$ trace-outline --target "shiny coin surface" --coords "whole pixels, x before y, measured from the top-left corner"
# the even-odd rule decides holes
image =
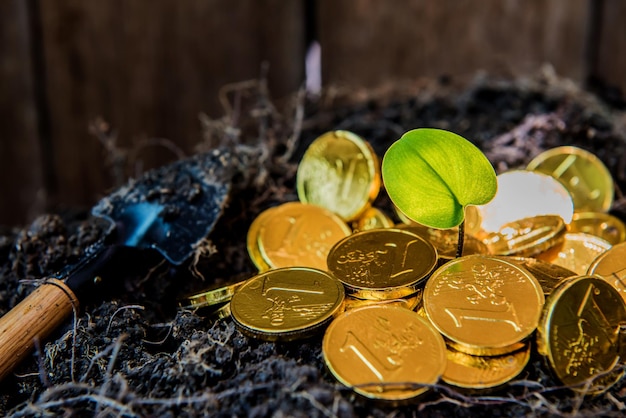
[[[464,234],[472,236],[479,232],[480,232],[481,224],[482,223],[481,214],[477,206],[469,205],[464,208],[465,220],[464,218],[465,226]],[[402,223],[408,226],[418,225],[422,226],[412,220],[407,216],[398,208],[394,204],[393,208],[396,214]],[[457,228],[451,228],[458,231],[458,226]],[[434,227],[429,229],[435,229]]]
[[[590,265],[586,274],[592,275],[594,274],[599,275],[616,288],[624,300],[626,302],[626,243],[620,243],[597,257]]]
[[[234,321],[244,333],[259,338],[272,341],[279,340],[291,340],[308,337],[327,324],[343,305],[344,297],[344,289],[341,283],[327,273],[317,269],[298,267],[291,267],[267,271],[248,280],[233,296],[230,307]]]
[[[223,305],[218,307],[217,308],[217,309],[213,311],[209,314],[209,317],[214,320],[218,320],[230,317],[231,315],[230,302],[228,302]]]
[[[534,258],[526,257],[508,257],[505,259],[520,265],[530,272],[537,280],[540,284],[545,296],[548,296],[562,280],[575,276],[578,274],[563,267]]]
[[[547,174],[559,180],[569,191],[572,197],[575,211],[607,212],[611,207],[613,201],[614,187],[612,176],[607,168],[598,157],[588,151],[572,146],[564,146],[548,150],[538,155],[528,164],[527,169]]]
[[[415,223],[405,224],[396,226],[396,228],[411,231],[424,238],[433,244],[437,251],[438,256],[441,262],[446,262],[455,258],[458,244],[458,228],[445,229],[437,229],[428,227]],[[482,254],[489,254],[490,250],[482,241],[468,234],[464,234],[463,255]]]
[[[272,211],[276,210],[276,207],[267,209],[259,214],[250,225],[247,235],[247,248],[250,259],[261,273],[270,269],[270,267],[261,254],[259,246],[259,236],[260,228],[271,215]]]
[[[487,232],[498,232],[505,224],[526,218],[543,215],[558,215],[568,224],[571,220],[574,208],[572,198],[567,189],[556,179],[548,175],[536,172],[520,170],[514,170],[497,175],[498,187],[496,195],[492,201],[485,205],[476,207],[480,213],[481,229]]]
[[[440,334],[423,318],[416,313],[399,307],[377,305],[347,311],[332,322],[326,331],[322,344],[322,351],[326,365],[339,382],[368,398],[390,401],[401,401],[413,398],[428,390],[428,386],[437,383],[445,368],[446,361],[445,344]]]
[[[624,374],[621,368],[611,373],[620,360],[620,328],[626,321],[626,306],[616,289],[599,277],[587,276],[578,276],[567,280],[557,287],[548,299],[538,328],[537,339],[539,353],[545,356],[550,367],[561,382],[575,390],[591,393],[600,393],[616,382]],[[590,378],[602,375],[593,381],[593,387],[585,387]]]
[[[375,153],[369,144],[356,134],[346,131],[339,130],[326,133],[312,142],[305,152],[298,167],[296,180],[298,196],[301,202],[315,204],[326,208],[340,216],[346,221],[356,220],[369,206],[379,193],[381,179],[379,162]]]
[[[479,236],[492,254],[503,255],[532,256],[540,253],[563,241],[566,229],[564,221],[560,216],[550,215],[542,215],[523,219],[507,223],[502,226],[499,231],[486,234]]]
[[[555,264],[575,272],[580,275],[585,274],[593,261],[599,256],[611,248],[611,246],[607,241],[595,236],[583,233],[566,233],[563,242],[548,252],[537,255],[536,258]]]
[[[383,211],[379,209],[374,207],[370,207],[360,216],[358,220],[354,222],[353,228],[355,232],[382,228],[389,228],[393,227],[394,223]]]
[[[530,343],[526,343],[523,348],[512,353],[500,356],[474,356],[453,349],[448,346],[447,353],[447,366],[442,376],[442,380],[451,385],[468,389],[484,389],[497,387],[502,385],[516,377],[525,367],[529,360],[531,351]]]
[[[230,301],[235,293],[245,282],[245,280],[237,280],[230,283],[213,286],[202,291],[186,297],[180,301],[179,306],[188,309],[195,309],[204,308],[221,305]]]
[[[410,310],[415,310],[421,301],[422,297],[422,291],[419,290],[415,293],[402,298],[377,300],[369,299],[361,299],[350,296],[346,296],[344,304],[346,310],[354,309],[362,307],[376,305],[376,304],[398,306]]]
[[[338,242],[331,250],[328,257],[328,270],[346,286],[348,294],[364,299],[393,299],[415,293],[419,284],[424,281],[433,270],[437,261],[437,254],[433,245],[421,237],[408,231],[393,229],[374,229],[353,234]]]
[[[574,233],[578,232],[585,233],[599,237],[614,245],[626,241],[626,227],[620,219],[607,213],[593,212],[580,212],[573,215],[572,221],[568,226],[568,231]]]
[[[326,259],[331,248],[335,243],[353,232],[338,216],[323,208],[315,205],[296,202],[289,202],[272,209],[267,217],[263,218],[259,227],[258,238],[259,251],[266,264],[271,268],[298,266],[312,267],[323,270],[327,269]]]
[[[452,260],[435,271],[426,284],[423,297],[423,303],[426,315],[436,328],[449,340],[449,344],[459,351],[476,355],[500,355],[515,351],[523,346],[523,341],[536,329],[545,298],[540,285],[534,277],[524,269],[513,263],[496,257],[473,255]]]
[[[471,205],[465,207],[465,233],[469,235],[474,236],[480,231],[482,222],[481,213],[477,206]]]
[[[478,206],[469,205],[465,207],[465,233],[466,237],[475,235],[478,232],[480,232],[480,226],[482,222],[481,215]],[[434,230],[438,228],[429,228],[414,221],[404,214],[397,206],[393,205],[393,209],[403,225],[409,227],[417,225],[417,226]],[[457,231],[458,236],[458,227],[449,229],[452,231]],[[446,229],[440,229],[440,231],[449,231]],[[400,227],[400,225],[396,225],[396,229]]]

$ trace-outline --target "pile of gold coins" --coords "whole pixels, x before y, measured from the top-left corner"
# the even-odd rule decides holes
[[[244,334],[271,341],[291,341],[323,332],[322,353],[329,371],[342,383],[364,397],[395,402],[411,400],[440,383],[473,390],[496,388],[518,376],[530,358],[533,338],[549,369],[563,384],[587,394],[601,393],[622,378],[626,319],[626,226],[610,213],[614,184],[608,171],[596,156],[576,147],[561,147],[546,151],[532,160],[526,169],[499,174],[497,196],[486,206],[466,208],[464,256],[455,258],[459,229],[439,230],[414,223],[396,209],[397,225],[388,214],[372,206],[381,186],[379,160],[365,140],[347,131],[332,131],[316,139],[306,151],[297,171],[298,202],[288,202],[262,212],[251,224],[247,238],[247,249],[260,274],[237,283],[190,296],[181,304],[190,309],[207,309],[218,317],[230,316]]]

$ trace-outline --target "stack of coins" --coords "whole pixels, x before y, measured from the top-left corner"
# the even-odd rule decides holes
[[[303,266],[327,270],[326,260],[331,247],[339,240],[351,234],[351,230],[345,222],[335,214],[319,206],[297,202],[290,202],[265,210],[254,220],[249,229],[247,237],[247,246],[250,257],[260,271],[264,271],[274,268],[297,266]]]
[[[530,359],[533,338],[550,371],[563,383],[586,394],[599,394],[622,378],[617,365],[626,354],[626,346],[622,331],[626,326],[626,228],[619,219],[607,213],[612,203],[612,178],[594,155],[573,147],[556,148],[538,156],[524,169],[498,175],[499,192],[489,205],[466,208],[464,256],[455,258],[459,229],[441,230],[414,223],[394,207],[397,223],[381,208],[372,206],[380,185],[378,159],[364,139],[345,131],[333,131],[319,137],[304,154],[297,177],[299,202],[290,202],[265,210],[251,224],[247,238],[248,253],[260,273],[249,279],[188,297],[184,306],[193,309],[215,305],[220,316],[230,315],[241,331],[250,336],[272,341],[290,341],[323,332],[322,355],[330,373],[361,396],[395,403],[413,400],[438,383],[472,391],[492,390],[518,376]]]
[[[624,229],[622,222],[606,214],[612,206],[614,191],[614,183],[609,171],[603,163],[594,154],[576,147],[567,146],[551,149],[540,154],[528,163],[527,169],[547,174],[558,180],[566,187],[572,198],[574,211],[577,215],[573,217],[563,241],[560,245],[540,258],[572,270],[581,275],[586,273],[594,259],[624,238],[620,231]]]
[[[352,234],[335,244],[328,255],[328,269],[346,288],[348,295],[356,299],[375,300],[385,300],[408,297],[417,297],[424,282],[431,274],[437,263],[437,252],[433,245],[425,239],[407,230],[393,229],[373,229]]]
[[[337,280],[327,273],[317,269],[302,267],[288,267],[267,271],[248,280],[232,297],[230,307],[233,319],[243,333],[248,335],[271,341],[286,341],[308,337],[327,325],[342,307],[344,299],[344,288]]]
[[[222,316],[231,315],[243,332],[252,336],[269,340],[289,340],[307,337],[352,302],[344,302],[344,287],[336,278],[328,273],[327,259],[331,248],[339,241],[349,236],[354,229],[367,230],[392,226],[391,220],[381,211],[371,206],[379,191],[381,183],[379,161],[371,146],[359,136],[347,131],[331,131],[317,138],[307,149],[299,166],[296,179],[299,201],[285,203],[265,210],[251,223],[247,236],[247,247],[250,258],[259,271],[257,276],[221,288],[211,289],[183,298],[181,306],[188,309],[199,309]],[[415,308],[419,300],[414,290],[407,298],[395,302]]]
[[[423,314],[444,337],[447,343],[450,366],[442,376],[443,380],[452,385],[475,389],[497,386],[516,376],[524,368],[529,357],[530,346],[529,339],[537,326],[544,302],[544,293],[537,279],[525,269],[510,261],[492,256],[472,255],[458,258],[449,262],[436,271],[426,285],[424,293]],[[486,369],[486,365],[493,365],[496,369]]]

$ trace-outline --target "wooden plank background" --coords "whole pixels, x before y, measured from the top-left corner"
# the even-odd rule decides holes
[[[555,1],[533,0],[440,0],[434,1],[320,0],[320,37],[323,54],[323,80],[329,83],[354,83],[373,86],[392,78],[411,79],[421,76],[436,77],[443,75],[457,76],[474,74],[478,70],[484,70],[492,74],[519,75],[534,72],[544,63],[551,63],[559,74],[579,81],[583,79],[582,68],[586,33],[588,0],[559,0]]]
[[[39,138],[33,81],[33,67],[31,59],[29,17],[25,2],[18,0],[0,1],[0,49],[1,53],[0,80],[0,225],[24,222],[43,210],[42,194],[44,190]]]
[[[198,117],[200,111],[219,116],[218,90],[225,84],[259,77],[262,61],[270,62],[269,86],[278,95],[297,89],[302,78],[303,63],[289,58],[302,56],[303,32],[299,23],[302,12],[300,3],[275,0],[233,2],[216,0],[166,1],[153,2],[116,0],[106,2],[74,0],[60,2],[41,1],[41,5],[47,88],[50,105],[51,136],[54,142],[52,157],[57,179],[56,201],[65,205],[87,204],[112,184],[104,163],[103,145],[87,132],[90,121],[101,115],[117,129],[118,146],[127,148],[141,140],[154,137],[171,139],[184,153],[190,153],[200,140],[201,127]],[[157,158],[156,164],[175,157],[167,149],[151,147],[145,150],[144,157]]]
[[[446,75],[471,75],[482,69],[488,73],[518,75],[536,72],[543,63],[551,63],[559,74],[583,84],[590,75],[626,90],[626,25],[626,4],[621,0],[291,0],[209,0],[164,1],[5,0],[0,3],[0,87],[0,225],[16,225],[31,221],[35,215],[62,207],[89,207],[117,183],[103,146],[88,128],[100,116],[116,130],[117,146],[127,149],[149,138],[167,138],[184,153],[191,153],[201,137],[200,111],[217,118],[223,114],[217,92],[226,84],[257,78],[264,62],[269,63],[268,81],[271,94],[276,98],[295,92],[303,82],[307,42],[317,38],[322,47],[322,81],[325,86],[338,84],[372,86],[389,81]],[[176,158],[170,149],[152,146],[142,154],[150,166]],[[589,24],[597,16],[596,26]]]
[[[600,32],[597,42],[597,65],[593,68],[594,76],[609,85],[618,87],[626,96],[626,2],[622,0],[603,0],[603,6],[600,17]]]

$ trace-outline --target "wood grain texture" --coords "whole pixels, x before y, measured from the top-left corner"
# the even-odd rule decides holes
[[[42,209],[42,164],[40,152],[36,109],[33,90],[30,36],[27,2],[20,0],[8,0],[0,2],[0,49],[2,55],[0,65],[0,225],[11,225],[26,222]]]
[[[89,207],[116,184],[103,145],[89,133],[88,125],[100,116],[117,130],[119,148],[129,149],[147,138],[168,138],[185,153],[191,153],[201,137],[200,112],[219,118],[224,112],[217,97],[223,85],[259,77],[261,62],[269,62],[269,89],[274,98],[290,94],[299,87],[304,75],[305,12],[318,11],[312,28],[322,44],[323,83],[356,85],[367,87],[421,77],[474,75],[480,69],[496,75],[524,75],[536,72],[543,63],[552,63],[558,74],[583,82],[589,69],[584,59],[591,0],[387,0],[315,0],[316,9],[305,7],[305,0],[188,0],[87,2],[80,0],[8,0],[0,3],[0,47],[4,54],[0,68],[0,188],[0,225],[26,222],[45,209],[44,202],[52,202],[66,208]],[[600,34],[592,74],[626,91],[626,26],[621,23],[626,15],[626,3],[621,0],[604,0]],[[29,6],[38,5],[37,15],[41,23],[42,60],[33,64],[31,45],[34,29],[29,20]],[[147,147],[138,155],[147,168],[169,162],[176,156],[164,147]],[[49,121],[43,133],[37,130],[42,121]]]
[[[218,90],[226,84],[259,77],[261,64],[266,61],[271,65],[268,82],[273,95],[278,96],[297,90],[303,75],[302,49],[304,45],[300,24],[302,2],[284,2],[277,0],[252,1],[194,0],[185,1],[167,0],[156,2],[114,0],[103,2],[85,2],[81,0],[41,1],[44,45],[54,162],[58,177],[58,202],[66,206],[90,205],[113,185],[106,165],[104,148],[88,131],[89,123],[100,115],[117,130],[119,147],[128,148],[146,138],[167,138],[185,153],[190,153],[201,138],[200,111],[219,118],[223,113],[218,101]],[[139,156],[153,166],[170,161],[176,156],[164,147],[150,147]]]
[[[599,42],[597,46],[597,63],[594,75],[605,81],[607,84],[619,87],[624,95],[626,95],[626,2],[622,0],[604,0],[601,21]]]
[[[31,294],[0,319],[0,381],[6,376],[34,349],[36,339],[43,344],[48,335],[69,318],[73,310],[78,308],[78,303],[71,290],[59,280],[52,280],[35,289]]]
[[[470,75],[482,69],[491,74],[522,75],[534,72],[544,63],[551,63],[559,74],[580,81],[584,74],[583,60],[586,31],[587,0],[485,0],[481,1],[463,0],[395,0],[384,2],[373,0],[319,0],[320,40],[322,47],[322,73],[324,83],[345,83],[370,86],[387,81],[446,75]]]

